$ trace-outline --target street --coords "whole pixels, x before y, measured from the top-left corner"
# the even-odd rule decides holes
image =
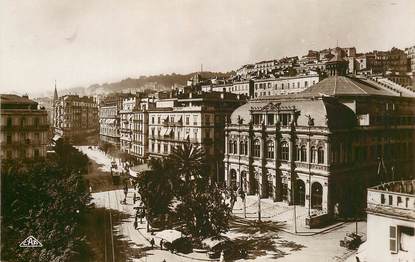
[[[232,239],[248,243],[253,250],[263,248],[262,252],[254,251],[249,254],[249,258],[261,261],[268,261],[274,259],[279,259],[283,261],[298,261],[304,257],[308,257],[313,261],[345,261],[353,252],[339,246],[340,240],[344,238],[346,234],[355,231],[355,222],[339,223],[318,229],[306,229],[304,219],[309,212],[304,206],[296,206],[298,235],[293,233],[293,207],[281,202],[274,202],[270,199],[261,199],[261,209],[263,225],[251,224],[257,219],[258,203],[258,196],[246,196],[246,209],[247,219],[243,218],[243,203],[239,196],[234,206],[233,212],[235,219],[231,224],[231,229],[226,235]],[[138,230],[134,229],[133,189],[129,189],[127,197],[127,204],[120,204],[124,197],[124,193],[122,189],[93,193],[93,202],[96,206],[118,211],[129,215],[128,219],[123,219],[120,225],[114,226],[114,233],[122,237],[134,248],[145,251],[143,256],[132,260],[141,261],[188,261],[198,260],[203,261],[209,260],[206,254],[194,252],[186,255],[176,254],[159,249],[159,239],[155,239],[156,247],[151,251],[150,240],[155,237],[146,232],[146,221],[142,224],[138,224]],[[96,162],[103,172],[107,172],[110,158],[97,149],[88,149],[88,147],[79,147],[80,150],[88,155],[92,161]],[[366,228],[366,222],[358,222],[358,231],[365,236]]]

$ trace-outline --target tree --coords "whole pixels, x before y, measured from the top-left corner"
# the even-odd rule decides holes
[[[151,170],[140,174],[138,178],[137,177],[138,190],[145,205],[147,218],[151,221],[156,218],[165,217],[171,212],[171,206],[174,195],[174,189],[176,182],[173,171],[171,162],[166,159],[151,159],[149,163]]]
[[[174,148],[169,158],[173,166],[173,170],[179,185],[176,191],[176,196],[180,201],[176,208],[176,215],[183,226],[183,230],[194,237],[198,238],[218,235],[229,230],[229,221],[231,209],[223,200],[222,194],[216,187],[209,185],[205,153],[203,149],[188,142],[179,147]]]
[[[229,229],[229,220],[231,216],[231,209],[228,204],[226,204],[219,189],[214,186],[209,186],[202,192],[193,192],[189,198],[183,201],[177,206],[176,211],[178,218],[182,224],[184,232],[196,238],[203,238],[217,236],[228,231]]]
[[[207,178],[206,173],[206,156],[204,151],[201,147],[193,145],[189,142],[185,142],[182,146],[178,146],[172,149],[172,152],[169,156],[170,161],[173,163],[173,167],[175,171],[177,176],[184,181],[183,187],[184,190],[189,192],[196,189],[206,183]]]
[[[1,204],[2,212],[2,258],[9,261],[79,261],[81,252],[85,249],[85,238],[78,229],[82,217],[89,205],[90,197],[85,181],[82,176],[82,171],[87,169],[82,154],[72,147],[68,147],[62,140],[56,147],[56,158],[42,161],[16,161],[2,164]],[[44,245],[42,249],[19,248],[18,244],[31,234],[35,237]],[[63,149],[69,149],[68,153]]]

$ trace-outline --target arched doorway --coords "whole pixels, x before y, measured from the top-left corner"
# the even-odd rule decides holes
[[[297,179],[299,180],[296,180],[295,195],[295,204],[298,205],[304,206],[305,204],[305,184],[301,179]]]
[[[236,170],[232,169],[230,171],[230,182],[229,186],[232,188],[236,188],[237,186],[237,175]]]
[[[311,190],[311,208],[320,209],[322,209],[322,197],[323,189],[320,183],[316,182],[315,181],[312,185]]]

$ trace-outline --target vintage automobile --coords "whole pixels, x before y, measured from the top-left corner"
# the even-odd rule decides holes
[[[224,237],[219,238],[221,239],[208,239],[203,241],[203,244],[204,243],[208,246],[209,250],[207,253],[208,257],[212,259],[219,259],[223,250],[225,260],[231,260],[242,259],[247,257],[247,253],[246,249],[236,243],[228,238]]]
[[[362,236],[358,234],[354,233],[348,233],[344,239],[342,240],[340,240],[340,246],[343,247],[353,250],[357,249],[360,245],[362,242]]]

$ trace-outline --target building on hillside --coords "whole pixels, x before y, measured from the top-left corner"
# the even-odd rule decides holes
[[[61,137],[72,142],[76,142],[81,141],[89,137],[95,139],[99,133],[99,126],[98,107],[92,97],[81,97],[78,95],[65,95],[56,99],[55,98],[54,107],[54,129],[55,139]]]
[[[307,206],[329,215],[333,213],[334,206],[338,203],[342,214],[349,215],[354,213],[357,208],[350,203],[364,203],[364,193],[366,188],[379,182],[376,175],[380,160],[383,163],[387,174],[396,178],[408,174],[414,174],[415,110],[415,93],[407,93],[408,97],[369,80],[344,76],[345,65],[342,61],[331,69],[334,76],[325,79],[300,93],[283,96],[263,97],[251,101],[235,110],[225,130],[226,146],[225,159],[224,157],[226,185],[243,188],[250,194],[259,193],[264,197],[270,197],[277,201],[285,201]]]
[[[305,75],[300,75],[292,77],[265,78],[253,79],[253,95],[251,92],[248,97],[254,97],[254,98],[266,96],[283,95],[295,93],[302,91],[308,87],[315,84],[319,82],[319,76],[317,73]]]
[[[387,262],[392,261],[415,261],[415,180],[407,180],[403,181],[395,181],[372,187],[367,190],[367,240],[364,244],[360,246],[356,257],[360,262],[371,261]]]
[[[148,134],[149,138],[148,151],[149,157],[160,157],[169,155],[173,148],[187,142],[203,147],[207,155],[208,161],[212,164],[209,171],[215,181],[223,172],[224,140],[224,128],[226,119],[229,117],[234,109],[243,103],[236,94],[211,92],[212,93],[191,93],[179,95],[175,98],[157,101],[156,107],[148,110]]]
[[[20,96],[8,94],[0,94],[0,103],[1,109],[0,113],[1,125],[0,129],[1,135],[1,144],[0,157],[2,160],[9,159],[17,159],[21,160],[42,158],[46,156],[47,146],[49,143],[49,127],[47,111],[43,108],[39,108],[38,103],[28,98],[28,96]]]
[[[134,96],[130,94],[117,93],[108,96],[101,100],[99,111],[100,137],[100,143],[110,143],[114,145],[119,149],[120,143],[120,112],[123,106],[123,99]]]
[[[411,84],[413,89],[415,89],[415,45],[405,49],[405,51],[408,57],[410,66],[410,70]]]

